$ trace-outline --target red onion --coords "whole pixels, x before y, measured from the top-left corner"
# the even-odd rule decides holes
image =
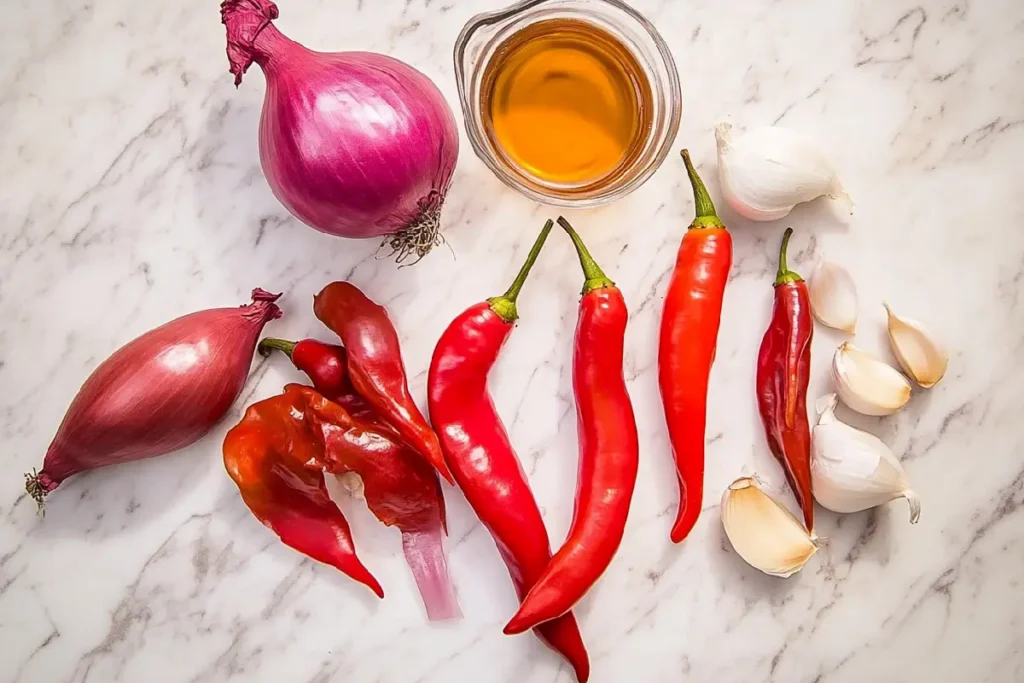
[[[293,215],[317,230],[339,236],[358,238],[384,236],[401,261],[412,253],[420,258],[439,242],[439,217],[458,156],[459,138],[454,116],[440,91],[424,74],[389,56],[363,52],[320,53],[287,39],[270,21],[278,17],[278,7],[269,0],[224,0],[220,8],[227,35],[227,52],[236,87],[254,60],[265,73],[267,85],[259,131],[261,165],[275,195]]]
[[[188,446],[207,433],[227,412],[245,385],[257,340],[266,323],[282,314],[275,302],[280,296],[256,288],[252,294],[253,303],[239,308],[212,309],[186,315],[146,333],[117,350],[90,375],[73,400],[45,456],[43,470],[26,475],[26,490],[42,506],[44,497],[68,477],[85,470],[157,456]]]

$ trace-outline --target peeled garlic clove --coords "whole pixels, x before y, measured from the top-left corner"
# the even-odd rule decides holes
[[[815,317],[821,324],[853,334],[855,330],[858,314],[858,299],[855,284],[849,272],[843,266],[823,260],[816,268],[808,282],[809,296],[812,311]]]
[[[941,380],[948,366],[948,355],[944,348],[919,321],[897,317],[888,304],[884,303],[888,316],[888,332],[893,351],[905,372],[920,385],[925,388],[931,388]]]
[[[837,350],[834,356],[832,366],[832,376],[838,395],[845,404],[856,411],[869,416],[885,416],[896,412],[908,402],[911,394],[911,385],[903,375],[887,364],[845,341]]]
[[[782,218],[789,214],[796,205],[826,195],[845,204],[852,213],[852,202],[842,187],[831,162],[805,137],[794,131],[777,127],[756,128],[738,136],[732,135],[732,125],[722,122],[716,128],[720,182],[723,193],[730,206],[740,215],[754,221],[770,221]]]
[[[853,513],[882,505],[898,498],[906,498],[910,508],[910,523],[916,523],[920,515],[920,501],[910,486],[906,472],[899,461],[882,441],[876,437],[839,421],[834,414],[836,395],[832,394],[818,401],[817,407],[820,417],[812,435],[811,473],[813,494],[818,503],[830,510],[841,513]]]
[[[750,565],[769,575],[785,578],[799,571],[818,549],[814,539],[808,535],[802,524],[789,511],[763,492],[753,478],[740,478],[730,485],[723,495],[721,513],[725,533],[736,552]]]

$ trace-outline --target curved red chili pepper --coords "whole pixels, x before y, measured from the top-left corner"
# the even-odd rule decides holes
[[[517,613],[504,629],[507,634],[520,633],[567,612],[582,598],[606,570],[620,545],[628,515],[637,474],[639,450],[636,422],[623,375],[624,338],[628,317],[625,301],[620,291],[594,261],[580,238],[564,218],[559,218],[559,223],[572,239],[576,247],[586,279],[580,304],[573,363],[573,384],[577,407],[577,419],[580,456],[575,509],[572,524],[566,541],[554,556],[541,577],[527,595]]]
[[[682,151],[683,156],[694,192],[697,216],[682,240],[665,303],[661,325],[659,349],[659,381],[680,487],[680,506],[670,539],[677,544],[685,539],[697,522],[702,504],[707,397],[711,366],[714,360],[724,294],[732,259],[732,241],[691,161],[687,150]]]
[[[314,314],[341,338],[348,357],[347,366],[350,380],[357,393],[371,405],[380,417],[394,428],[406,443],[423,456],[450,483],[455,483],[444,460],[437,437],[410,396],[397,333],[385,309],[366,297],[358,288],[347,282],[336,282],[326,286],[314,299]]]
[[[295,342],[274,338],[265,338],[259,342],[257,349],[262,356],[267,357],[275,350],[281,351],[291,360],[295,367],[309,376],[315,389],[321,394],[332,400],[336,397],[351,394],[353,389],[348,377],[347,366],[347,355],[343,347],[326,343],[313,339],[306,339]]]
[[[783,468],[790,486],[802,510],[807,531],[813,533],[813,502],[811,486],[810,431],[807,414],[806,399],[810,375],[813,330],[808,289],[802,278],[787,267],[787,247],[793,231],[789,227],[783,237],[778,272],[775,282],[772,319],[762,341],[758,358],[756,385],[759,410],[771,452]]]
[[[487,389],[487,377],[517,318],[516,298],[552,226],[552,221],[548,221],[517,278],[506,294],[472,306],[454,320],[442,335],[433,354],[428,381],[428,392],[430,415],[455,478],[473,509],[491,534],[508,569],[518,595],[521,600],[541,576],[551,557],[548,535],[539,510],[517,457]],[[537,627],[538,636],[570,661],[581,683],[589,678],[589,660],[574,616],[569,613]]]
[[[277,534],[285,544],[312,558],[333,566],[383,597],[383,589],[357,557],[349,526],[339,509],[329,497],[324,480],[322,451],[310,422],[294,418],[294,399],[282,394],[254,404],[247,409],[241,422],[227,433],[223,446],[224,465],[239,489],[245,503],[259,520]]]

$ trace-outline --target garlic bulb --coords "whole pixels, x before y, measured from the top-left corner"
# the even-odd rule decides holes
[[[856,411],[869,416],[879,416],[890,415],[904,406],[909,400],[911,393],[911,385],[903,375],[887,364],[845,341],[837,350],[833,358],[832,369],[832,377],[839,396],[846,405]]]
[[[826,195],[843,203],[848,211],[852,213],[852,202],[841,186],[831,162],[808,140],[794,131],[777,127],[764,127],[751,130],[735,138],[728,123],[721,123],[716,128],[720,184],[726,200],[739,215],[754,221],[770,221],[782,218],[789,214],[796,205]]]
[[[753,478],[740,478],[730,485],[723,495],[721,510],[722,520],[726,535],[736,552],[750,565],[769,575],[785,578],[799,571],[817,550],[816,538],[809,536],[804,527],[789,511],[763,492]]]
[[[820,418],[813,430],[811,467],[813,496],[822,506],[838,513],[852,513],[878,506],[901,497],[907,499],[910,509],[910,522],[916,524],[920,515],[920,502],[916,494],[910,489],[907,475],[900,462],[883,442],[874,436],[839,421],[834,414],[837,399],[835,393],[818,400],[817,408]]]
[[[858,301],[856,289],[851,275],[843,266],[823,260],[815,269],[808,284],[810,302],[813,315],[821,324],[853,334],[855,330],[858,316]]]
[[[884,303],[888,316],[888,332],[893,351],[904,371],[922,387],[931,388],[941,380],[948,366],[948,355],[943,347],[919,321],[897,317],[889,305]]]

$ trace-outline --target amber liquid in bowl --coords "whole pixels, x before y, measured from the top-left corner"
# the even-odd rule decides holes
[[[493,146],[505,161],[540,184],[566,189],[589,189],[612,182],[641,152],[651,131],[652,89],[636,56],[617,38],[599,26],[582,20],[556,18],[536,22],[509,36],[496,50],[484,70],[481,89],[483,123]]]

